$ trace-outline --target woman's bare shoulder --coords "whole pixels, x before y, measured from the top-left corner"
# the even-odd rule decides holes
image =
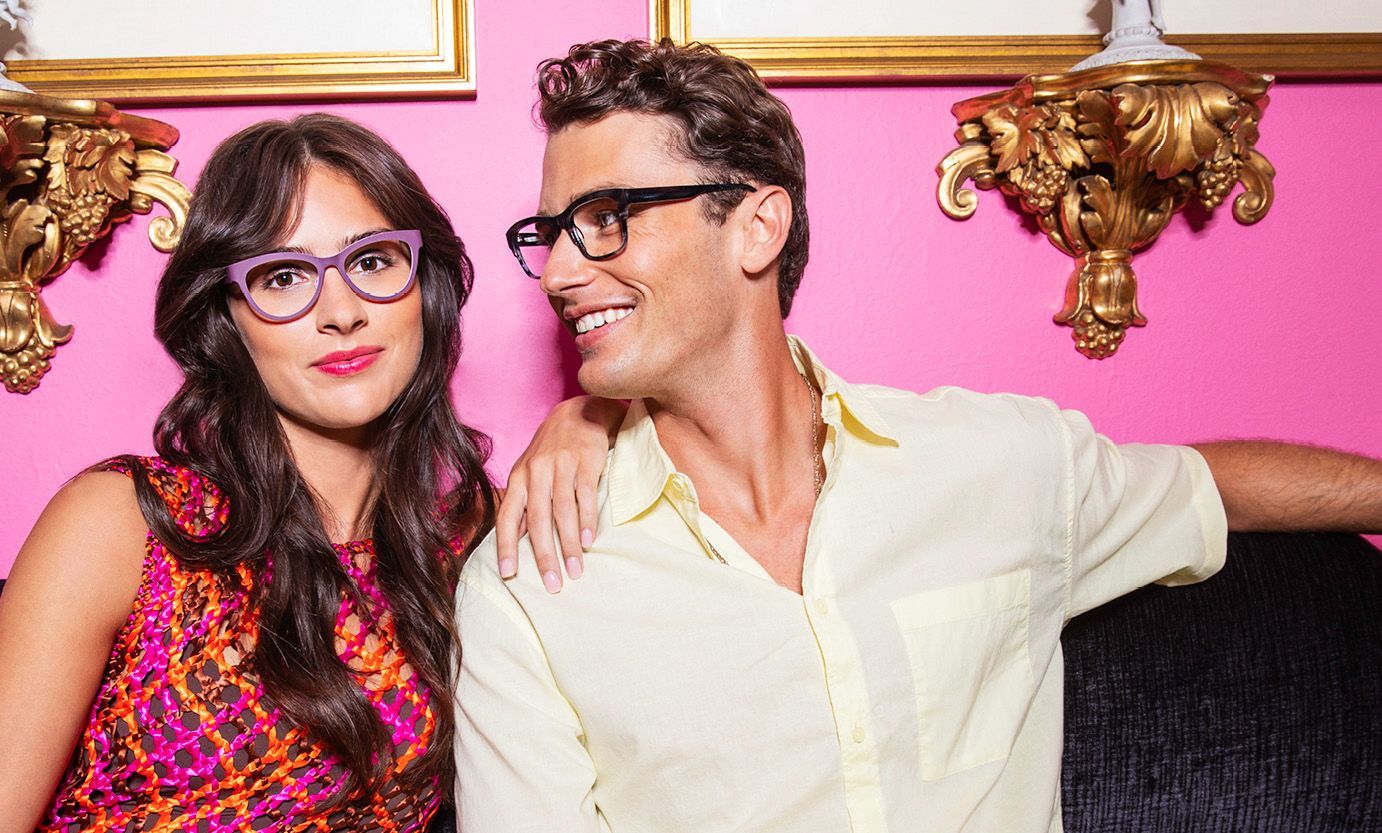
[[[142,554],[147,527],[138,503],[133,482],[129,475],[116,471],[92,471],[81,474],[65,484],[50,501],[35,526],[35,533],[41,533],[53,541],[80,543],[100,552],[126,550],[131,543]]]
[[[65,484],[49,502],[18,553],[6,585],[4,597],[39,596],[73,610],[79,610],[117,627],[127,616],[139,584],[144,557],[147,526],[140,511],[131,478],[117,471],[86,472]]]

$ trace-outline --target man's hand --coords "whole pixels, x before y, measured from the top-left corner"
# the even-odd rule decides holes
[[[1256,440],[1219,442],[1192,445],[1208,463],[1222,499],[1231,531],[1339,531],[1359,533],[1382,533],[1382,461],[1323,448]]]
[[[624,403],[582,395],[557,404],[539,427],[530,444],[514,465],[496,520],[496,538],[500,575],[510,579],[518,573],[518,540],[527,532],[545,588],[554,594],[562,587],[562,573],[551,533],[555,524],[567,576],[577,580],[583,572],[583,551],[593,543],[598,511],[596,492],[610,446],[627,409]]]

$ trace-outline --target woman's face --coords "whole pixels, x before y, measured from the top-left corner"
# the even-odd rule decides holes
[[[370,302],[353,292],[333,267],[326,270],[316,305],[299,318],[279,324],[261,319],[236,292],[229,299],[231,315],[273,401],[285,418],[309,428],[334,430],[362,428],[380,417],[404,389],[417,368],[422,346],[421,291],[416,282],[405,295],[385,303]],[[329,167],[315,165],[308,171],[300,223],[277,249],[300,249],[317,256],[332,257],[355,240],[371,233],[394,228],[353,180]]]

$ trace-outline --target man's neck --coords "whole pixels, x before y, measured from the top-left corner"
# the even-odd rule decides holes
[[[678,470],[688,475],[696,487],[702,510],[727,530],[781,584],[799,592],[807,529],[816,500],[816,466],[824,428],[819,419],[819,401],[792,360],[791,349],[784,336],[767,349],[748,351],[729,357],[684,395],[646,401],[658,433],[658,439]]]

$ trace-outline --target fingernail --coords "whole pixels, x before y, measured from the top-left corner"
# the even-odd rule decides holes
[[[582,564],[580,559],[576,557],[568,557],[565,562],[568,576],[572,579],[579,579],[582,574]]]
[[[516,561],[512,559],[501,559],[499,563],[499,571],[502,578],[512,578],[516,573]]]
[[[542,579],[547,592],[555,594],[561,589],[561,582],[558,574],[554,571],[548,571],[543,573]]]
[[[581,531],[581,543],[583,548],[588,549],[593,545],[593,532],[587,528],[583,528]]]

